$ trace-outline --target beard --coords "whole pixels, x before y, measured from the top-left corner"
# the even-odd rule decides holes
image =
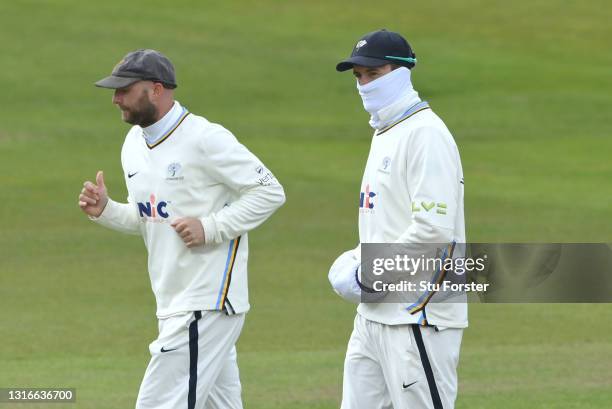
[[[157,122],[157,107],[149,100],[147,91],[145,90],[133,108],[122,107],[122,112],[123,120],[128,123],[134,125],[138,125],[142,127],[147,127]]]

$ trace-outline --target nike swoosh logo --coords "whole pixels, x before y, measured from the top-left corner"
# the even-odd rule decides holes
[[[131,178],[140,172],[136,172],[134,173],[128,173],[128,178]]]
[[[419,381],[415,381],[407,385],[404,382],[402,385],[403,389],[406,389],[411,386],[418,382]]]
[[[170,349],[165,349],[163,346],[161,349],[162,354],[163,353],[164,353],[176,350],[178,348]]]

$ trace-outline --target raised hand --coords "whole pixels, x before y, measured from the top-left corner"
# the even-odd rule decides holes
[[[89,181],[86,181],[80,194],[78,203],[81,210],[89,216],[98,217],[101,215],[108,201],[107,189],[104,182],[103,171],[98,171],[96,177],[96,182],[95,184]]]

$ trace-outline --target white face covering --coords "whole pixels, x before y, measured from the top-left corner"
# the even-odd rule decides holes
[[[405,67],[400,67],[375,80],[368,83],[362,86],[357,81],[357,89],[362,99],[365,110],[371,115],[370,124],[374,129],[379,129],[399,118],[407,109],[420,101],[418,94],[414,89],[411,82],[411,71]]]

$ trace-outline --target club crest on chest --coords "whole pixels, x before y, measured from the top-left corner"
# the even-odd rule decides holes
[[[389,156],[385,156],[382,160],[382,161],[378,169],[380,171],[386,173],[390,173],[391,169],[391,159]]]
[[[167,166],[166,179],[166,180],[171,181],[179,181],[184,179],[183,173],[183,169],[181,164],[177,162],[172,162]]]

